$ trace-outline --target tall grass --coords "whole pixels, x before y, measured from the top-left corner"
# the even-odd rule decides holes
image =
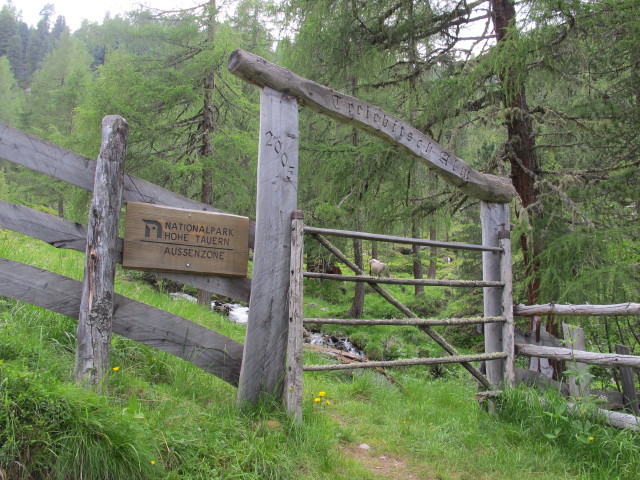
[[[317,480],[402,478],[454,480],[473,479],[577,479],[600,478],[630,480],[638,469],[638,438],[606,428],[595,422],[585,445],[576,436],[576,429],[555,410],[534,401],[519,390],[508,394],[499,406],[500,417],[488,415],[474,399],[475,386],[463,370],[448,369],[436,380],[422,368],[404,368],[386,376],[373,371],[308,372],[304,375],[303,424],[294,423],[280,407],[265,403],[246,410],[235,407],[236,389],[192,365],[163,352],[114,335],[110,374],[105,380],[105,395],[99,396],[76,387],[72,379],[76,321],[29,305],[0,297],[0,478],[59,479],[276,479]],[[174,301],[128,274],[118,275],[118,292],[172,312],[242,341],[245,328],[189,302]],[[0,254],[78,278],[82,275],[82,255],[64,252],[0,230]],[[374,344],[380,342],[400,348],[426,349],[425,338],[414,330],[401,328],[394,335],[385,329],[367,338]],[[334,361],[316,353],[305,353],[305,364]],[[399,467],[391,471],[380,467],[392,459]],[[306,298],[319,305],[334,305],[319,298]],[[370,451],[357,447],[366,442]]]

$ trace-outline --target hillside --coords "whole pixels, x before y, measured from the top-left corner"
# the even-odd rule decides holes
[[[444,369],[408,368],[386,373],[356,371],[305,374],[303,424],[298,427],[281,409],[263,405],[245,411],[235,407],[235,388],[193,366],[166,354],[116,336],[112,343],[112,368],[102,397],[78,388],[72,381],[75,321],[13,300],[0,299],[0,393],[3,400],[0,421],[5,427],[0,435],[0,472],[3,478],[170,479],[470,479],[633,479],[640,466],[640,446],[637,436],[603,427],[586,418],[570,419],[551,395],[543,409],[534,393],[517,389],[498,404],[497,414],[486,413],[475,399],[476,386],[464,370],[448,367]],[[173,312],[243,342],[245,327],[184,300],[176,301],[130,272],[118,272],[117,292]],[[82,273],[82,255],[60,250],[7,231],[0,231],[0,255],[77,278]],[[404,331],[396,337],[380,331],[380,336],[365,334],[372,353],[394,341],[398,349],[425,347],[421,336]],[[311,310],[347,307],[313,295],[321,291],[310,286],[305,302]],[[307,351],[305,362],[318,363],[334,361],[321,353]]]

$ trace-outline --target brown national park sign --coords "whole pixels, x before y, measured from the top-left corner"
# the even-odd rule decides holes
[[[141,270],[172,271],[222,275],[227,276],[247,276],[248,255],[248,235],[249,219],[245,217],[194,210],[160,207],[156,205],[134,202],[127,202],[123,259],[123,267]]]

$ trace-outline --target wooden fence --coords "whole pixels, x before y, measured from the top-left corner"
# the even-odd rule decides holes
[[[511,271],[508,237],[502,229],[495,232],[500,246],[493,246],[489,235],[483,235],[484,245],[462,244],[357,232],[316,228],[304,225],[302,212],[295,212],[292,219],[291,275],[289,296],[290,324],[288,351],[288,365],[285,393],[286,405],[295,417],[300,419],[302,414],[302,371],[353,370],[363,368],[386,368],[419,365],[461,363],[481,385],[494,390],[502,385],[513,386],[516,380],[515,356],[520,356],[572,361],[584,370],[585,363],[618,367],[625,378],[624,392],[627,405],[635,415],[603,410],[607,421],[617,427],[638,429],[640,424],[637,401],[631,368],[640,368],[640,356],[584,352],[584,344],[572,338],[576,330],[565,325],[565,338],[573,348],[562,348],[559,340],[547,334],[538,342],[531,336],[516,332],[512,319],[514,314],[524,316],[548,313],[559,315],[637,315],[640,311],[640,304],[599,305],[540,305],[511,307],[510,287]],[[302,365],[302,340],[304,324],[330,324],[355,326],[380,325],[413,326],[425,332],[447,352],[448,356],[436,358],[418,358],[389,361],[368,361],[321,365]],[[380,278],[368,276],[337,248],[326,239],[325,235],[453,249],[460,249],[483,252],[483,280],[449,280]],[[408,318],[394,319],[363,319],[307,318],[303,317],[303,277],[346,282],[365,282]],[[388,293],[380,284],[442,286],[464,288],[483,287],[485,296],[485,316],[471,318],[422,319]],[[503,343],[499,347],[494,338],[485,339],[485,354],[462,355],[431,327],[436,326],[482,324],[489,336],[488,327],[494,325],[502,328]],[[353,271],[356,275],[341,275],[322,273],[304,272],[304,234],[310,235]],[[469,362],[486,361],[487,372],[491,371],[489,365],[503,362],[502,377],[497,369],[493,379],[489,379]],[[574,381],[571,385],[571,394],[575,397],[589,395],[584,385],[576,386]],[[500,264],[500,275],[497,279],[486,272]],[[498,307],[494,303],[497,296],[502,301]],[[501,310],[504,315],[496,315],[496,310]]]
[[[239,382],[244,345],[183,318],[116,294],[113,303],[113,332],[172,354],[192,363],[236,386]],[[63,148],[0,123],[0,157],[14,163],[88,191],[93,191],[96,172],[96,162]],[[0,295],[20,300],[78,319],[83,288],[81,282],[31,266],[0,257]],[[88,234],[86,226],[20,205],[0,201],[0,227],[36,238],[58,248],[86,251]],[[136,201],[177,207],[220,212],[210,206],[196,202],[128,174],[124,174],[122,196],[125,201]],[[162,277],[242,301],[250,299],[251,279],[170,273],[157,273]],[[122,263],[122,238],[116,239],[115,262]],[[255,225],[251,224],[249,243],[253,245]]]
[[[449,355],[443,358],[409,360],[415,364],[459,362],[486,388],[515,383],[515,354],[561,358],[567,352],[541,350],[515,341],[509,222],[509,203],[516,193],[508,180],[480,173],[410,125],[372,105],[305,79],[250,53],[238,50],[229,58],[229,71],[261,88],[261,117],[259,142],[257,208],[256,222],[249,225],[249,247],[254,249],[253,279],[170,273],[159,273],[165,278],[242,301],[251,301],[245,346],[183,319],[119,296],[114,298],[113,332],[177,355],[239,387],[238,402],[255,402],[261,394],[279,395],[285,377],[285,397],[290,409],[299,417],[302,386],[302,327],[306,320],[302,316],[302,276],[303,234],[312,235],[354,272],[355,276],[324,276],[310,273],[305,276],[367,283],[410,319],[400,321],[379,320],[380,324],[415,325],[437,342]],[[296,211],[298,158],[298,109],[300,104],[379,137],[433,169],[447,182],[481,201],[482,245],[459,244],[308,227]],[[398,302],[380,285],[399,281],[369,277],[326,239],[329,235],[476,251],[482,255],[483,280],[408,280],[401,283],[483,288],[484,314],[477,318],[434,320],[420,319],[405,306]],[[88,191],[95,191],[96,162],[0,123],[0,157],[4,159]],[[0,295],[16,298],[77,318],[82,287],[79,282],[1,258]],[[0,201],[0,226],[44,241],[56,247],[87,251],[88,228],[23,206]],[[218,212],[215,208],[184,197],[125,173],[122,180],[122,200]],[[432,328],[441,324],[484,324],[485,354],[462,355]],[[599,356],[611,364],[638,366],[626,354]],[[122,239],[114,238],[113,255],[115,261],[122,262]],[[514,312],[524,316],[540,306],[517,307]],[[471,362],[486,361],[486,374],[482,374]],[[313,323],[339,323],[339,319],[312,319]],[[624,311],[637,313],[637,304],[628,304]],[[595,360],[585,355],[579,359],[586,364]],[[360,367],[378,367],[382,364],[371,363]],[[558,315],[560,306],[551,306]],[[363,324],[353,319],[350,324]],[[569,306],[576,311],[583,307]]]
[[[483,245],[435,241],[358,232],[316,228],[304,226],[302,212],[296,212],[292,219],[291,275],[289,296],[290,322],[287,380],[285,387],[286,403],[289,409],[297,418],[301,418],[302,384],[302,372],[362,368],[371,368],[460,363],[484,388],[490,388],[505,381],[512,384],[515,379],[514,354],[513,350],[514,334],[511,295],[511,261],[508,231],[508,217],[503,216],[508,209],[499,204],[489,204],[483,201],[481,218],[483,229]],[[428,334],[449,356],[439,358],[419,358],[390,361],[368,361],[345,365],[302,365],[302,345],[303,325],[310,323],[318,324],[414,326]],[[382,278],[369,276],[328,240],[326,235],[396,243],[475,251],[482,254],[483,270],[483,280],[450,280]],[[401,312],[407,318],[374,320],[321,318],[304,318],[302,312],[303,294],[302,277],[341,281],[366,283]],[[473,318],[422,319],[390,294],[380,284],[441,286],[484,289],[484,316]],[[485,332],[485,354],[463,355],[432,327],[440,325],[462,325],[483,323]],[[353,271],[356,275],[339,275],[322,273],[304,272],[303,264],[304,248],[304,234],[310,235]],[[487,375],[482,374],[471,362],[485,362]]]

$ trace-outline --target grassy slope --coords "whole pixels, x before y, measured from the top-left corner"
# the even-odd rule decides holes
[[[474,399],[474,386],[467,375],[454,367],[442,379],[433,379],[427,370],[409,369],[395,373],[395,384],[373,372],[305,373],[304,425],[293,425],[282,411],[263,405],[245,413],[234,408],[235,388],[186,363],[155,350],[118,337],[112,341],[112,373],[106,380],[106,395],[100,397],[76,388],[70,380],[73,367],[75,321],[37,308],[0,298],[0,461],[0,478],[18,478],[27,471],[34,478],[76,478],[255,479],[530,479],[636,478],[633,470],[640,468],[638,438],[589,425],[586,444],[562,413],[525,408],[526,395],[514,393],[513,400],[505,410],[505,420],[486,414]],[[116,289],[120,293],[181,315],[242,342],[245,328],[187,302],[172,300],[126,274],[119,274]],[[83,255],[57,250],[33,240],[0,229],[0,255],[77,278],[81,276]],[[394,344],[396,356],[413,355],[425,341],[416,332],[404,331],[396,339],[386,329],[362,338],[374,353],[387,354]],[[307,297],[308,309],[326,315],[337,304]],[[307,353],[305,363],[318,363],[330,361],[317,354]],[[358,446],[365,443],[371,447],[368,451]]]

